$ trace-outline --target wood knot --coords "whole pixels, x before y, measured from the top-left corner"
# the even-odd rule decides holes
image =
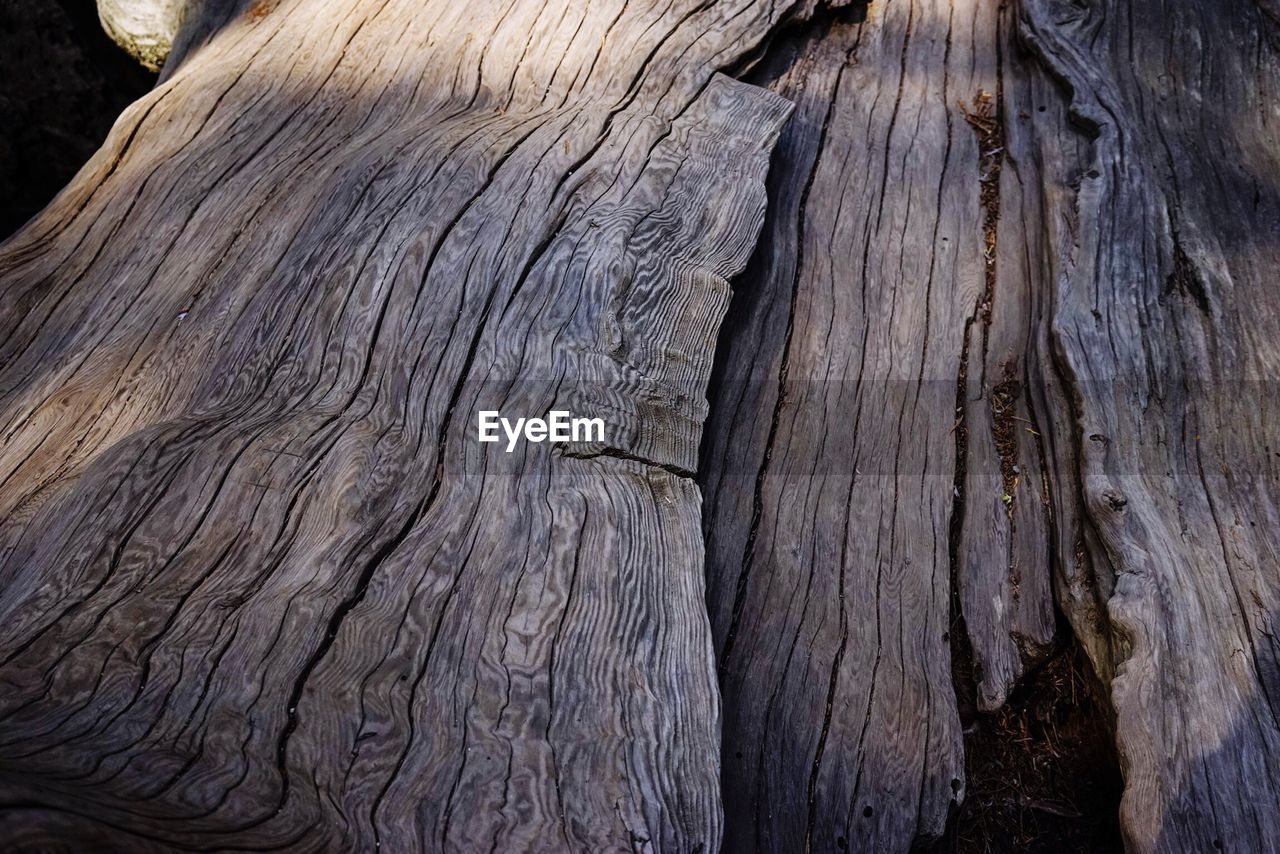
[[[1120,493],[1113,491],[1107,491],[1102,494],[1103,499],[1112,511],[1119,512],[1123,511],[1127,505],[1127,499]]]

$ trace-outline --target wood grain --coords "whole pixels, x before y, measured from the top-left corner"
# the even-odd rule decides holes
[[[1257,4],[1183,4],[1179,9],[1029,0],[1002,9],[918,2],[870,7],[866,21],[796,39],[755,72],[800,107],[776,154],[771,216],[729,319],[704,456],[709,595],[726,709],[724,764],[728,846],[733,850],[905,850],[940,833],[950,797],[960,797],[955,715],[943,635],[953,583],[974,661],[980,708],[994,710],[1056,644],[1054,596],[1112,694],[1126,787],[1121,820],[1133,850],[1271,850],[1277,832],[1274,615],[1277,542],[1272,394],[1277,365],[1268,277],[1277,247],[1276,17]]]
[[[0,830],[8,850],[667,850],[906,851],[934,844],[965,789],[951,647],[965,633],[981,710],[997,709],[1070,630],[1110,693],[1126,785],[1120,820],[1131,851],[1272,851],[1280,837],[1280,576],[1275,269],[1280,269],[1280,11],[1272,0],[781,3],[752,0],[329,0],[101,1],[108,28],[164,73],[68,189],[0,250]],[[474,440],[477,410],[541,417],[554,408],[606,419],[606,440],[561,446],[521,443],[513,454]]]
[[[715,850],[720,838],[718,706],[703,583],[698,491],[692,480],[716,328],[764,217],[767,156],[790,109],[780,97],[713,73],[758,47],[785,12],[758,4],[281,2],[217,28],[120,120],[107,144],[64,193],[0,251],[0,788],[4,834],[21,848],[379,850]],[[561,407],[608,420],[607,444],[557,450],[524,443],[511,455],[474,441],[477,408],[536,416]]]
[[[957,439],[962,446],[957,473],[959,532],[955,545],[957,591],[972,656],[978,709],[989,712],[1001,707],[1022,676],[1052,651],[1056,633],[1051,570],[1053,512],[1045,454],[1045,433],[1032,403],[1044,385],[1038,361],[1032,357],[1037,318],[1042,316],[1038,271],[1030,266],[1028,244],[1039,240],[1044,227],[1034,213],[1024,217],[1018,192],[1023,183],[1040,181],[1040,175],[1028,161],[1013,156],[1009,125],[1020,121],[1030,107],[1010,91],[1040,72],[1033,64],[1018,64],[1013,9],[1007,5],[988,25],[996,29],[984,46],[988,63],[995,68],[995,86],[960,102],[964,121],[976,138],[980,153],[978,188],[982,213],[983,292],[968,324],[961,359],[962,409],[958,412]]]
[[[984,286],[981,150],[959,103],[996,88],[994,8],[917,0],[869,6],[863,21],[820,32],[758,74],[799,107],[779,148],[771,183],[775,204],[727,326],[722,366],[715,378],[704,460],[709,599],[725,704],[724,755],[727,851],[903,851],[941,836],[951,806],[963,796],[961,737],[949,665],[950,527],[954,499],[958,365]]]
[[[1045,374],[1059,377],[1046,395],[1059,493],[1080,498],[1063,502],[1060,548],[1064,606],[1103,673],[1116,673],[1111,688],[1126,787],[1120,816],[1131,851],[1272,851],[1280,837],[1280,680],[1273,625],[1280,596],[1275,384],[1280,367],[1274,282],[1280,233],[1279,140],[1280,33],[1273,8],[1259,3],[1073,3],[1025,0],[1019,12],[1023,38],[1046,73],[1020,96],[1031,109],[1021,148],[1044,172],[1021,189],[1044,232],[1039,262],[1049,310],[1041,320]]]

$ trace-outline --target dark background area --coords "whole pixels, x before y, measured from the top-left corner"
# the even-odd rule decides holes
[[[93,0],[0,0],[0,240],[9,236],[49,202],[99,147],[121,110],[153,86],[156,78],[119,49],[101,29]]]
[[[1123,850],[1118,811],[1123,785],[1115,751],[1109,705],[1083,650],[1072,640],[1067,640],[1010,695],[1004,708],[988,715],[977,711],[972,659],[961,624],[952,627],[953,671],[965,741],[966,798],[953,818],[941,848],[942,854],[1075,854],[1120,854]],[[1061,636],[1070,639],[1070,629],[1061,624]]]

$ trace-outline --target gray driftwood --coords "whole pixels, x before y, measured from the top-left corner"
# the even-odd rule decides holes
[[[919,2],[870,6],[863,22],[843,25],[801,45],[772,86],[799,104],[771,180],[775,198],[759,253],[742,285],[713,394],[705,467],[709,594],[725,700],[724,767],[729,850],[900,850],[942,835],[951,805],[963,797],[961,738],[949,663],[950,593],[949,527],[953,507],[957,373],[966,334],[984,288],[978,139],[966,124],[960,103],[995,90],[995,8]]]
[[[1008,194],[1023,210],[1023,231],[1040,231],[1026,256],[1040,283],[1038,354],[1047,377],[1045,399],[1055,494],[1057,567],[1064,609],[1110,683],[1125,790],[1120,812],[1127,845],[1134,851],[1273,851],[1280,842],[1280,653],[1274,633],[1280,605],[1280,397],[1280,302],[1280,20],[1270,2],[1113,2],[1081,5],[1055,0],[1023,0],[1019,22],[1022,39],[1046,74],[1020,82],[1009,109],[1026,111],[1010,143],[1028,170]]]
[[[898,0],[838,11],[843,2],[540,0],[99,0],[106,29],[163,77],[52,206],[0,249],[0,818],[8,849],[663,850],[902,851],[936,841],[966,786],[951,651],[965,633],[981,709],[996,710],[1070,631],[1109,692],[1126,790],[1120,810],[1126,845],[1137,852],[1272,851],[1280,838],[1280,441],[1274,385],[1280,377],[1280,11],[1274,0],[1015,0],[1007,4]],[[477,409],[606,415],[607,441],[559,448],[522,444],[514,455],[473,441]],[[709,400],[703,398],[731,282],[742,267]]]
[[[1138,851],[1273,850],[1280,833],[1280,681],[1273,627],[1280,594],[1277,488],[1275,275],[1280,234],[1280,83],[1276,10],[1266,3],[1076,3],[1034,0],[1004,6],[919,1],[871,5],[863,24],[817,30],[755,73],[799,106],[776,154],[770,217],[727,324],[704,460],[710,605],[725,704],[724,759],[727,836],[733,850],[902,850],[936,837],[963,785],[947,650],[948,594],[954,591],[973,658],[979,707],[994,710],[1056,644],[1054,597],[1111,693],[1126,790],[1120,816],[1127,846]]]
[[[718,322],[764,217],[767,156],[790,109],[780,97],[713,73],[759,46],[784,12],[754,3],[281,2],[258,5],[214,34],[121,119],[104,148],[44,213],[5,245],[0,260],[0,791],[6,847],[352,850],[716,849],[721,837],[717,697],[704,592],[695,457]],[[566,451],[524,443],[513,456],[474,441],[478,407],[535,415],[559,407],[608,416],[608,442]]]

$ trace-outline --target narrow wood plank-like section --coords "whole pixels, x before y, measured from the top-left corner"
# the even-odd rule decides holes
[[[767,157],[791,108],[775,94],[713,74],[756,48],[789,8],[757,3],[284,1],[258,4],[198,45],[156,91],[130,109],[72,186],[0,252],[0,826],[9,849],[579,850],[714,850],[721,838],[718,701],[704,597],[698,490],[692,480],[717,324],[764,218]],[[512,454],[474,440],[477,408],[535,417],[557,407],[606,418],[606,442],[565,448],[521,443]]]
[[[957,383],[966,333],[975,321],[984,287],[983,151],[961,105],[997,88],[995,5],[908,0],[869,6],[863,22],[850,21],[801,40],[757,72],[759,79],[797,103],[797,114],[780,144],[771,183],[772,215],[731,310],[704,451],[709,598],[725,703],[724,758],[727,851],[900,851],[940,836],[952,804],[963,796],[961,738],[949,663],[950,525],[954,505]]]
[[[1025,121],[1006,124],[1011,156],[1028,168],[1006,195],[1023,213],[1029,258],[1045,288],[1035,338],[1044,373],[1042,422],[1054,476],[1060,600],[1101,674],[1110,676],[1125,789],[1120,818],[1129,849],[1142,852],[1274,851],[1280,834],[1280,651],[1275,628],[1280,606],[1280,423],[1276,416],[1280,358],[1280,317],[1275,286],[1280,254],[1280,29],[1274,4],[1250,0],[1074,3],[1063,0],[1024,0],[1020,9],[1023,40],[1033,51],[1043,73],[1023,75],[1014,99],[1028,113]]]
[[[1024,183],[1041,180],[1033,160],[1011,156],[1008,126],[1025,121],[1030,107],[1020,99],[1024,76],[1041,74],[1032,64],[1018,62],[1014,6],[1006,4],[991,22],[996,28],[984,60],[995,68],[995,89],[979,91],[961,102],[964,123],[977,140],[981,158],[977,189],[982,209],[983,292],[967,330],[961,368],[961,401],[956,430],[961,449],[957,475],[956,581],[966,634],[971,648],[978,709],[988,711],[1000,708],[1021,677],[1051,651],[1055,638],[1050,542],[1053,513],[1043,442],[1047,441],[1031,401],[1042,384],[1039,361],[1030,357],[1040,306],[1041,272],[1031,265],[1028,244],[1040,239],[1043,229],[1036,211],[1025,217],[1018,194]]]

